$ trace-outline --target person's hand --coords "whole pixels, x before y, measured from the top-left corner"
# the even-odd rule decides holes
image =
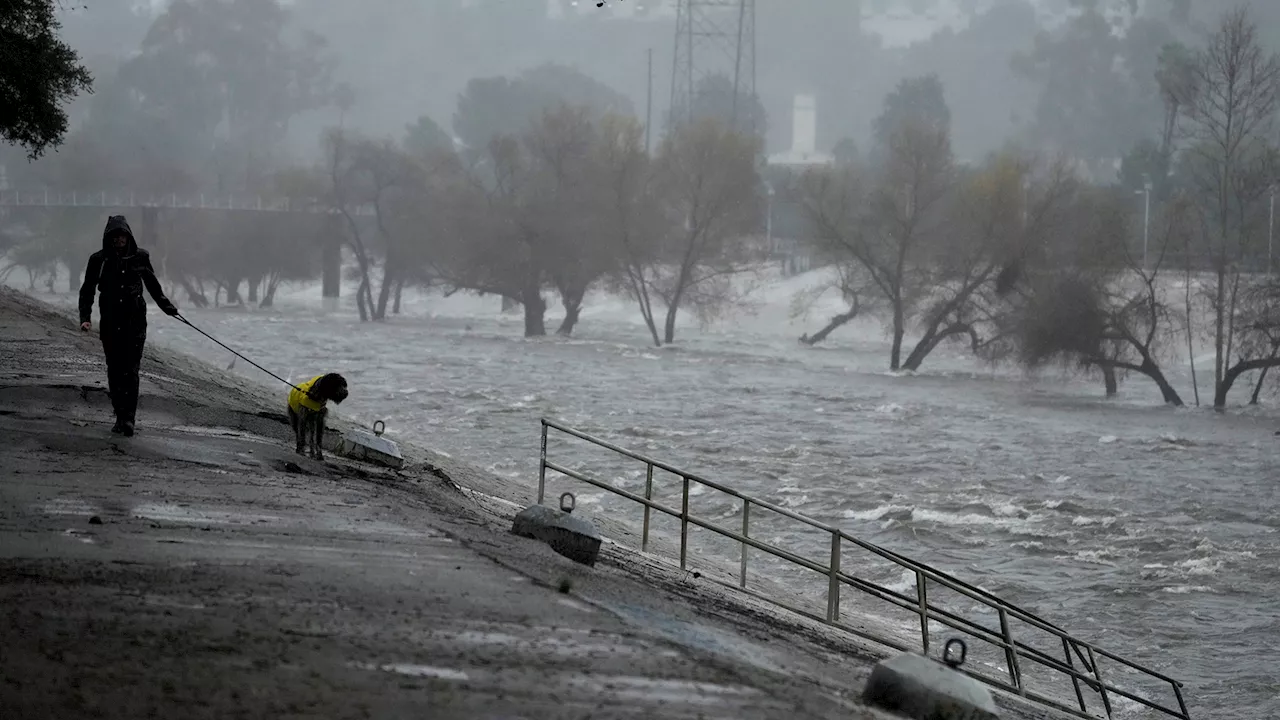
[[[176,306],[171,303],[162,308],[162,311],[167,315],[172,317],[178,315],[179,311]]]
[[[91,329],[91,322],[86,321],[80,324],[80,329],[86,332]]]

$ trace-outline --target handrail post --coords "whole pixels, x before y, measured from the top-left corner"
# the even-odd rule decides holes
[[[744,542],[741,545],[740,576],[740,588],[746,588],[747,568],[747,561],[749,545]],[[743,504],[742,534],[744,538],[749,537],[749,520],[750,500],[744,497]]]
[[[1102,677],[1098,663],[1093,652],[1092,646],[1085,645],[1090,664],[1092,668],[1094,676],[1098,683],[1098,691],[1104,704],[1104,708],[1108,717],[1112,715],[1112,710],[1105,683]]]
[[[646,474],[645,497],[646,503],[643,510],[642,543],[641,548],[642,552],[647,552],[650,532],[651,514],[652,508],[648,503],[652,502],[653,477],[654,467],[651,463],[646,463],[647,469]]]
[[[539,475],[537,503],[542,504],[545,492],[546,463],[547,459],[548,426],[544,418],[542,424]]]
[[[1088,712],[1085,700],[1081,690],[1079,678],[1072,674],[1071,676],[1076,696],[1082,712]],[[1065,657],[1068,667],[1074,670],[1075,666],[1072,657],[1071,646],[1066,637],[1061,637]]]
[[[828,623],[836,623],[839,619],[840,588],[841,540],[840,530],[833,530],[831,534],[831,548],[830,552],[827,618]]]
[[[927,590],[926,583],[927,579],[923,572],[917,569],[916,572],[916,577],[918,608],[920,619],[920,623],[922,643],[922,653],[927,656],[929,652],[930,643]]]
[[[1183,720],[1189,720],[1190,715],[1181,692],[1181,687],[1179,683],[1175,681],[1171,681],[1171,685],[1173,689],[1181,711]]]
[[[680,566],[681,570],[686,570],[688,529],[690,478],[686,475],[682,476],[683,481],[682,496],[681,529],[680,558]]]
[[[1025,696],[1025,689],[1019,667],[1016,646],[1014,642],[1009,623],[1006,609],[1001,606],[998,610],[1002,636],[1005,646],[1006,661],[1010,678],[1020,695]]]

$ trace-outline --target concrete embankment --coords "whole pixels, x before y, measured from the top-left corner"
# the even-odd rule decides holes
[[[114,436],[97,336],[78,332],[73,319],[12,291],[0,290],[0,587],[0,718],[134,717],[727,718],[881,718],[857,700],[871,667],[885,652],[609,543],[595,569],[572,564],[542,544],[508,535],[510,513],[529,501],[529,491],[423,448],[402,447],[410,466],[395,472],[334,457],[322,463],[294,456],[280,414],[285,393],[255,386],[186,357],[151,349],[144,360],[137,436]],[[1052,717],[1005,697],[1005,718]],[[605,534],[621,538],[628,530],[605,523]]]

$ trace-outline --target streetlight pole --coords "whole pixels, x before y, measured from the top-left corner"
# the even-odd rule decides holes
[[[1144,174],[1144,189],[1140,191],[1136,191],[1135,194],[1144,195],[1144,218],[1143,241],[1142,269],[1145,271],[1148,266],[1149,221],[1150,219],[1150,196],[1152,188],[1152,183],[1149,177]]]
[[[651,144],[651,139],[650,135],[652,123],[652,102],[653,80],[653,51],[651,47],[647,53],[648,59],[647,97],[646,106],[645,143],[646,156],[650,156]]]
[[[1273,238],[1274,234],[1276,189],[1273,184],[1270,193],[1270,206],[1269,219],[1268,242],[1267,269],[1268,276],[1272,273]]]
[[[774,247],[773,230],[773,202],[775,194],[775,190],[769,180],[763,182],[766,193],[766,246],[771,254],[780,252]],[[780,261],[785,275],[786,260],[783,257]]]

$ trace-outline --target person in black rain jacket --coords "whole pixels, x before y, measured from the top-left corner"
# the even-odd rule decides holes
[[[179,311],[166,296],[156,276],[147,251],[139,248],[124,215],[110,216],[104,229],[102,250],[90,255],[79,297],[79,315],[83,332],[90,330],[95,288],[99,293],[100,336],[108,370],[109,393],[116,417],[112,432],[133,436],[138,398],[140,364],[146,337],[146,304],[142,292],[144,286],[161,310],[172,317]]]

